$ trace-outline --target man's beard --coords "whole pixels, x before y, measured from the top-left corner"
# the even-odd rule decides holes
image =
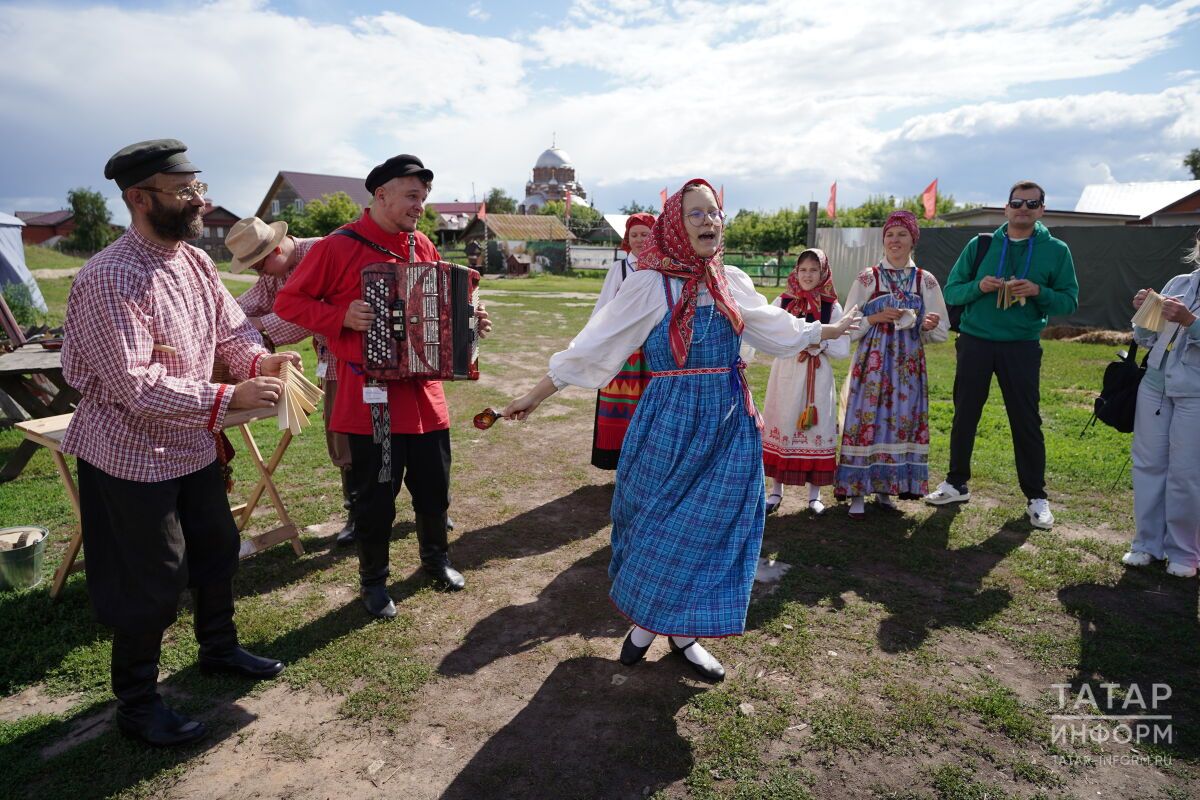
[[[180,210],[172,210],[152,195],[151,200],[152,208],[147,214],[147,219],[156,235],[167,241],[187,241],[199,238],[203,231],[202,207],[194,207],[189,204]]]

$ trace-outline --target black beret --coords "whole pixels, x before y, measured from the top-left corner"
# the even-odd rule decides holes
[[[391,158],[372,169],[366,179],[365,184],[368,191],[373,194],[376,189],[390,180],[397,177],[414,176],[420,177],[424,182],[432,182],[434,177],[433,172],[425,167],[420,159],[415,156],[407,154],[401,154]]]
[[[158,139],[140,142],[126,146],[113,155],[106,164],[104,172],[105,178],[114,180],[122,191],[160,172],[181,173],[196,173],[201,171],[191,163],[186,155],[187,147],[178,139]]]

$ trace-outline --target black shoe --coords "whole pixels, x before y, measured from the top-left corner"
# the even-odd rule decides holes
[[[343,529],[337,533],[335,540],[335,545],[339,547],[345,547],[354,544],[355,540],[355,527],[353,517],[349,517]]]
[[[650,643],[643,647],[636,646],[632,641],[633,628],[623,642],[619,660],[623,665],[632,666],[642,660],[648,651]]]
[[[458,591],[465,588],[465,578],[451,566],[448,554],[447,515],[443,512],[439,514],[415,514],[415,523],[423,571],[433,579],[444,591]]]
[[[455,529],[455,525],[452,519],[447,516],[446,521],[446,527],[448,531],[452,531]]]
[[[668,637],[669,646],[672,653],[675,653],[685,660],[699,676],[706,680],[717,682],[723,681],[725,677],[725,669],[719,663],[715,669],[711,670],[702,665],[695,663],[687,657],[686,650],[696,644],[695,639],[687,645],[681,648],[674,641],[672,637]]]
[[[380,619],[394,619],[397,615],[397,610],[395,604],[388,594],[385,586],[379,585],[361,586],[361,597],[365,608],[371,616]]]
[[[782,494],[774,492],[769,494],[766,501],[766,515],[773,515],[778,509],[782,502]],[[773,503],[772,498],[777,498]]]
[[[226,655],[208,655],[201,653],[198,660],[201,671],[208,674],[217,673],[227,673],[258,680],[274,678],[283,670],[285,664],[275,659],[257,656],[238,646]]]
[[[459,591],[465,589],[465,577],[447,563],[441,564],[422,564],[422,570],[444,591]]]
[[[124,735],[141,741],[154,747],[166,747],[186,745],[204,738],[208,732],[207,727],[202,723],[182,715],[172,710],[156,697],[152,702],[134,706],[119,704],[115,714],[115,720],[118,730]]]

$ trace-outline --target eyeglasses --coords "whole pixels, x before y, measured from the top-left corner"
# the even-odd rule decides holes
[[[719,210],[706,212],[696,209],[684,215],[690,225],[695,227],[699,227],[703,226],[706,220],[712,220],[714,224],[722,224],[725,218],[724,213]]]
[[[175,189],[165,189],[148,186],[140,187],[134,187],[140,190],[159,193],[168,194],[181,201],[187,201],[193,198],[200,200],[204,198],[208,191],[208,184],[201,182],[197,182]]]
[[[1013,209],[1020,209],[1023,205],[1029,209],[1034,210],[1043,206],[1044,201],[1039,199],[1010,199],[1008,206]]]

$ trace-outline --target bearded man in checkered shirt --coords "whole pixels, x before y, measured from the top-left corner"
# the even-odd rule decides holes
[[[119,730],[154,746],[186,744],[205,736],[205,726],[166,707],[156,689],[163,632],[176,620],[181,590],[191,589],[200,668],[259,679],[277,676],[284,664],[246,652],[238,643],[232,584],[241,541],[227,501],[214,441],[228,411],[271,407],[281,395],[279,372],[284,361],[299,364],[298,353],[271,354],[221,281],[209,256],[185,242],[200,235],[206,185],[198,182],[182,142],[166,138],[123,147],[106,165],[105,177],[115,180],[133,219],[127,231],[79,270],[68,301],[62,363],[66,379],[82,396],[63,441],[62,451],[77,456],[81,525],[86,555],[88,593],[98,620],[114,629],[111,667]],[[240,382],[234,385],[210,382],[215,357],[221,359]]]

